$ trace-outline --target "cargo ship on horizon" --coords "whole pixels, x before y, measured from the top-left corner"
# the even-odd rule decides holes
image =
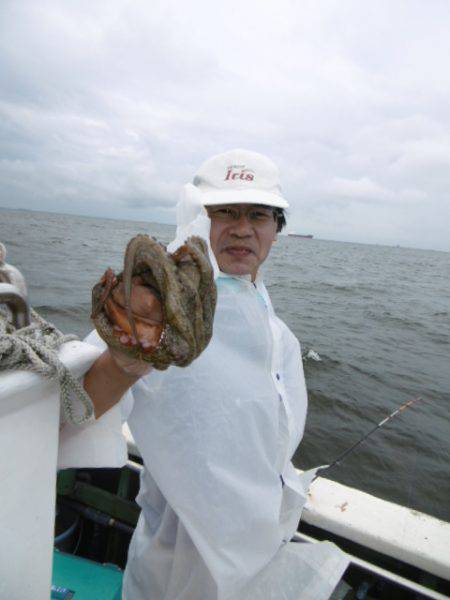
[[[295,237],[307,239],[313,239],[313,235],[311,234],[302,234],[292,233],[288,233],[288,236],[291,237]]]

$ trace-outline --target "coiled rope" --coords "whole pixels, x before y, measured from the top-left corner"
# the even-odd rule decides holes
[[[91,400],[80,383],[58,357],[58,351],[62,344],[79,338],[72,334],[66,335],[61,332],[52,324],[46,321],[35,311],[31,308],[31,325],[16,330],[8,320],[8,312],[0,307],[0,371],[15,369],[21,369],[31,371],[50,379],[58,380],[60,386],[61,404],[66,421],[77,426],[91,419],[94,413],[94,408]],[[83,413],[80,417],[75,414],[72,399],[75,395],[83,405]]]

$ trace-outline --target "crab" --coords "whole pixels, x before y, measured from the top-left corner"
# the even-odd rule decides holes
[[[171,365],[186,367],[206,348],[211,338],[217,295],[212,266],[209,261],[207,244],[200,237],[191,237],[171,255],[159,241],[146,235],[140,234],[129,241],[125,254],[123,272],[117,275],[109,268],[92,290],[92,319],[99,334],[108,345],[122,351],[131,357],[150,362],[156,369],[165,370]],[[139,286],[145,286],[149,293],[144,295],[151,316],[132,313],[132,302]]]

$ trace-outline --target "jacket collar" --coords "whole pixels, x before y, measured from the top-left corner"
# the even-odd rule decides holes
[[[250,274],[244,275],[234,275],[219,271],[219,273],[218,277],[223,278],[230,278],[238,280],[245,281],[252,283],[251,275]],[[254,282],[252,282],[256,284],[255,285],[261,284],[263,283],[263,279],[262,275],[260,271],[258,271]]]

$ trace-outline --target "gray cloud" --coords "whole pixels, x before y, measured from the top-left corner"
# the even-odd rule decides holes
[[[112,0],[107,4],[87,2],[69,4],[46,0],[39,2],[3,2],[0,23],[0,205],[76,212],[125,218],[173,220],[178,190],[208,155],[234,147],[247,147],[270,155],[280,166],[285,194],[291,202],[289,229],[334,239],[450,249],[450,167],[449,38],[447,33],[450,5],[438,0],[427,6],[420,1],[363,3],[355,0],[293,3],[287,0],[215,3],[193,2],[183,10],[175,1],[147,3]]]

